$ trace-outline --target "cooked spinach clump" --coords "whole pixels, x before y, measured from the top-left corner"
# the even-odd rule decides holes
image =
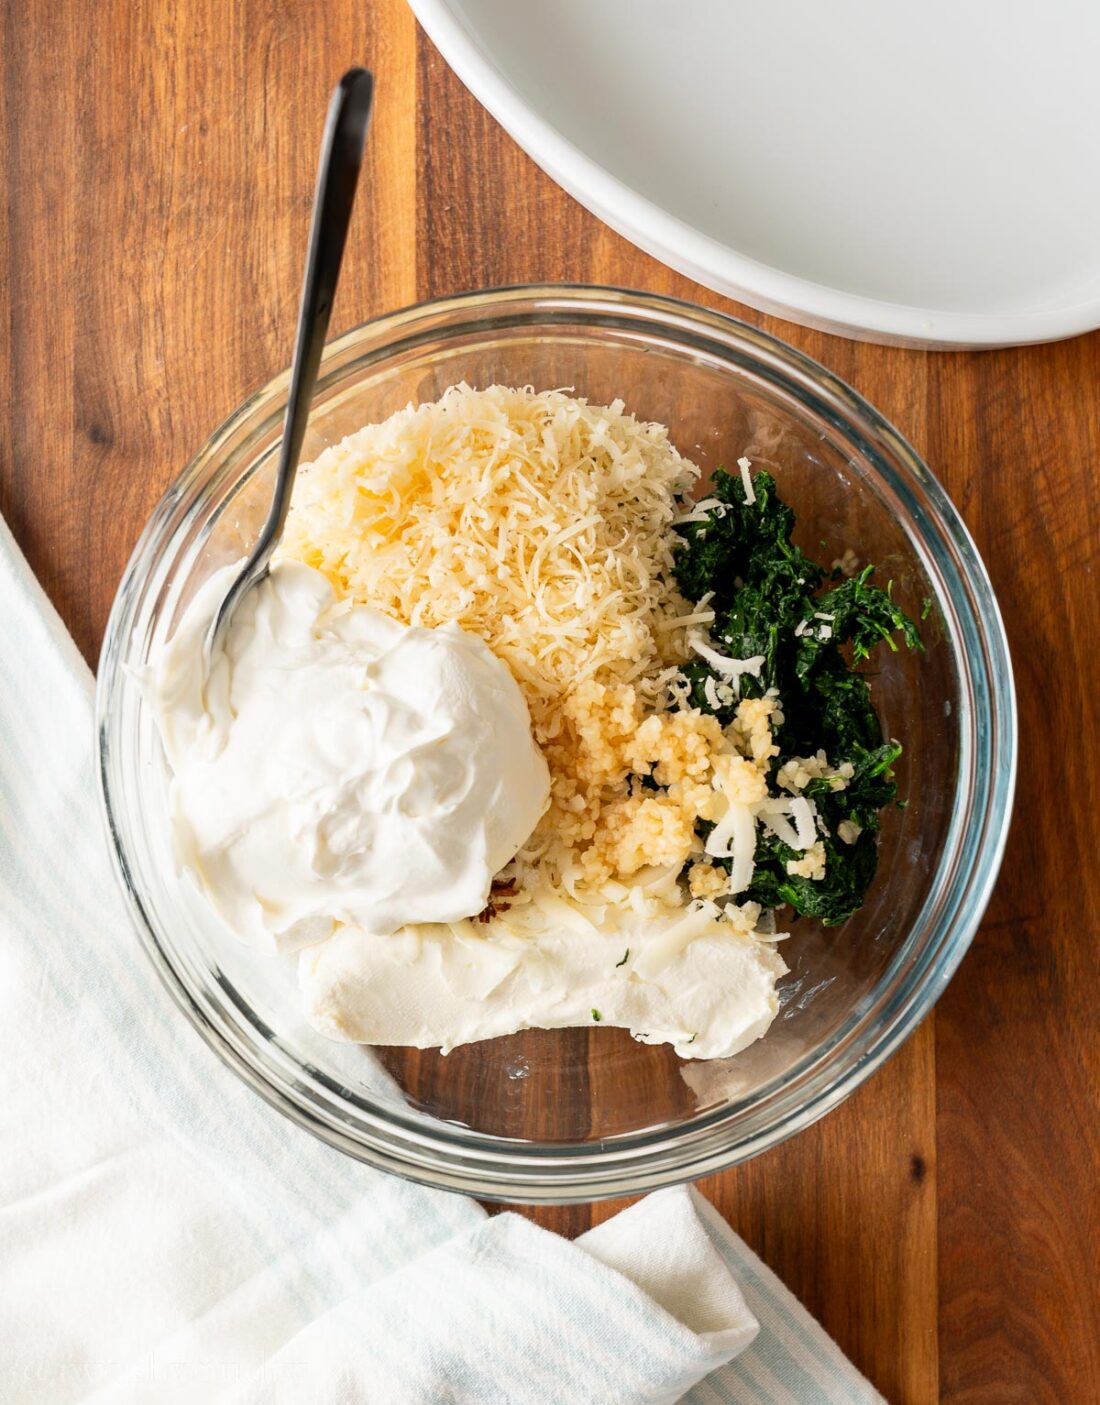
[[[738,897],[772,908],[788,904],[798,913],[835,926],[859,910],[875,872],[880,811],[898,796],[891,768],[902,749],[898,742],[884,739],[866,677],[853,669],[883,643],[896,652],[897,636],[910,648],[922,648],[917,625],[891,600],[891,591],[871,584],[873,565],[847,580],[837,571],[828,573],[791,542],[795,513],[777,494],[773,478],[762,470],[752,477],[755,502],[747,503],[742,480],[718,469],[711,494],[719,501],[703,521],[681,523],[676,529],[681,539],[674,552],[674,570],[681,592],[692,602],[711,592],[715,620],[710,632],[717,650],[736,658],[764,657],[759,679],[747,674],[740,678],[741,697],[760,696],[772,687],[778,691],[784,720],[772,733],[780,754],[772,760],[772,778],[785,762],[824,750],[832,768],[850,761],[855,771],[844,790],[835,791],[827,778],[810,780],[803,793],[812,798],[827,829],[825,876],[816,880],[788,875],[786,864],[802,856],[765,830],[758,835],[752,886]],[[701,658],[682,669],[690,685],[690,704],[729,724],[737,703],[715,707],[708,698],[706,680],[725,681]],[[847,819],[862,830],[853,844],[839,839],[837,829]]]

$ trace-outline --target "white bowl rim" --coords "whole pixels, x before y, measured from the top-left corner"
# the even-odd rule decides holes
[[[1050,342],[1086,333],[1100,327],[1100,296],[1073,303],[1014,313],[959,313],[873,299],[794,275],[748,256],[697,229],[640,194],[586,154],[531,108],[457,18],[451,0],[408,0],[415,17],[462,82],[523,149],[558,184],[605,223],[647,253],[700,284],[759,311],[829,333],[891,345],[948,350],[985,349]]]

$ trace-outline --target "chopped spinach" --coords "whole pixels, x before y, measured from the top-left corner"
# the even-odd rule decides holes
[[[716,617],[710,633],[716,648],[736,658],[764,657],[759,676],[741,675],[741,696],[752,697],[777,689],[784,719],[773,733],[780,754],[771,762],[773,776],[787,760],[824,750],[832,768],[849,761],[855,771],[844,790],[834,790],[828,778],[812,779],[803,793],[813,798],[825,827],[825,877],[812,879],[789,875],[786,863],[802,857],[771,834],[761,833],[757,844],[753,882],[742,898],[770,908],[789,904],[796,912],[834,926],[859,909],[875,873],[880,810],[898,797],[891,767],[902,751],[898,742],[884,740],[867,678],[853,669],[879,646],[922,648],[917,625],[891,599],[891,591],[871,584],[872,565],[848,580],[827,572],[791,542],[795,513],[778,495],[771,475],[761,471],[751,479],[756,501],[747,502],[742,479],[717,470],[712,495],[719,500],[702,521],[682,523],[676,529],[681,539],[674,551],[674,570],[681,593],[694,602],[710,592]],[[706,682],[724,680],[701,658],[684,666],[690,705],[718,716],[725,726],[733,716],[737,702],[713,703],[720,694]],[[845,819],[860,828],[859,836],[850,844],[838,838],[838,828]]]
[[[825,838],[826,863],[824,877],[815,880],[787,874],[786,861],[802,857],[773,836],[765,834],[758,840],[753,884],[743,897],[770,908],[789,904],[798,915],[817,919],[828,926],[844,923],[861,905],[877,867],[877,849],[873,834],[865,831],[853,846],[838,841],[831,835]]]

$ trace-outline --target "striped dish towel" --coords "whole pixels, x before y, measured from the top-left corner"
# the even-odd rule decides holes
[[[6,1405],[28,1402],[339,1405],[673,1402],[872,1402],[880,1399],[806,1313],[695,1192],[677,1188],[653,1195],[571,1244],[509,1213],[489,1218],[475,1203],[375,1172],[318,1143],[266,1106],[220,1065],[177,1012],[139,950],[109,866],[93,791],[92,678],[0,520],[0,1285],[0,1393]]]

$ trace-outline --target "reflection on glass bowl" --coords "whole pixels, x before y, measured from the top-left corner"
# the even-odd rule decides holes
[[[886,731],[906,744],[896,775],[907,805],[884,816],[879,875],[859,916],[838,929],[800,922],[785,945],[780,1013],[766,1037],[731,1060],[681,1062],[667,1046],[645,1046],[613,1028],[526,1032],[441,1053],[335,1044],[311,1029],[300,1012],[293,968],[236,944],[174,869],[166,803],[167,775],[149,708],[133,680],[206,578],[250,546],[267,506],[287,389],[285,374],[249,399],[216,432],[164,497],[135,549],[112,610],[101,662],[97,706],[102,788],[114,855],[142,941],[180,1006],[225,1061],[284,1113],[342,1150],[391,1171],[488,1198],[534,1201],[586,1200],[635,1192],[717,1171],[791,1135],[837,1104],[894,1051],[938,997],[969,944],[994,883],[1007,831],[1015,771],[1016,720],[1007,645],[986,574],[960,518],[917,455],[875,411],[823,368],[758,330],[686,303],[613,289],[549,286],[496,290],[423,304],[367,324],[335,341],[327,351],[303,457],[414,401],[433,400],[456,381],[561,387],[669,425],[673,442],[706,471],[744,454],[773,473],[798,515],[797,539],[814,556],[840,556],[848,546],[894,581],[898,602],[915,613],[931,597],[924,655],[901,651],[876,660],[875,698]]]

